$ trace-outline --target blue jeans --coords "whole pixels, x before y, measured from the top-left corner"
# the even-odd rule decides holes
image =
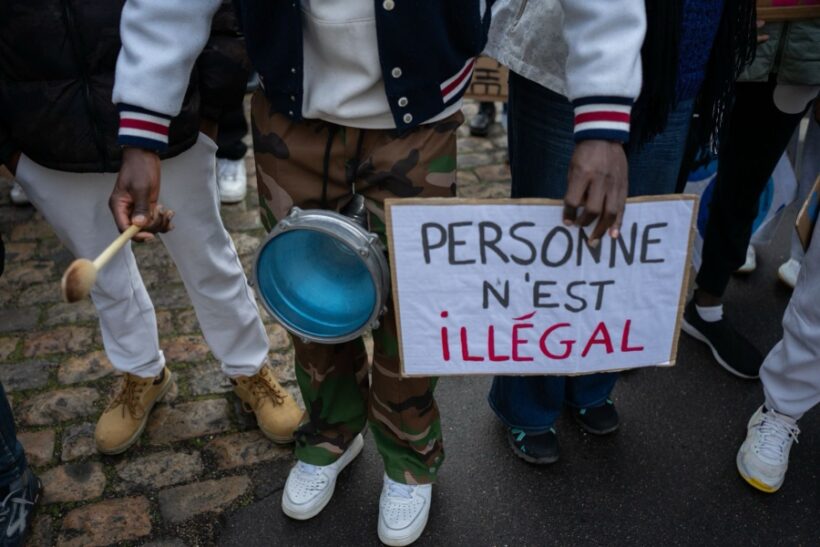
[[[512,197],[540,197],[562,199],[567,189],[568,170],[574,147],[573,132],[574,112],[571,104],[566,98],[511,72],[509,90],[509,113],[508,124],[509,154],[512,176]],[[489,396],[490,405],[503,423],[508,427],[521,429],[530,433],[544,432],[552,427],[565,404],[577,408],[593,407],[605,403],[617,381],[617,373],[598,373],[582,376],[495,377]],[[640,148],[627,146],[629,167],[629,196],[666,194],[674,192],[683,155],[693,107],[693,100],[681,101],[671,114],[665,131]]]
[[[7,400],[2,384],[0,384],[0,488],[7,486],[19,479],[26,468],[26,461],[23,449],[16,436],[12,412]]]

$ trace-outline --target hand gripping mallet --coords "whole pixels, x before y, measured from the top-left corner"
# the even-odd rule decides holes
[[[64,274],[61,281],[61,286],[64,299],[71,304],[87,297],[96,280],[97,272],[131,239],[141,230],[140,226],[132,225],[118,237],[93,261],[83,258],[73,261]]]

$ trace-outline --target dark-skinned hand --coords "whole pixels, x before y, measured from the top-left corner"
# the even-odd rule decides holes
[[[155,152],[126,146],[123,151],[122,163],[109,203],[116,225],[121,232],[133,224],[143,228],[132,240],[137,241],[146,241],[154,238],[153,233],[163,233],[172,229],[171,220],[173,212],[157,204],[160,188],[160,159]]]
[[[598,218],[598,222],[589,237],[591,244],[597,245],[607,230],[612,238],[618,237],[628,192],[628,169],[626,157],[622,143],[600,140],[587,140],[577,143],[570,163],[567,192],[564,198],[563,220],[565,225],[573,225],[588,226]]]

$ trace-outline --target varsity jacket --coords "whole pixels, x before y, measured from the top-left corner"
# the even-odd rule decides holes
[[[600,139],[626,142],[629,136],[631,107],[642,89],[640,53],[646,30],[645,0],[498,0],[493,7],[493,17],[486,53],[522,76],[568,98],[575,106],[575,140]]]
[[[490,9],[495,0],[375,0],[379,55],[387,98],[397,130],[407,130],[435,116],[460,99],[468,85],[476,56],[484,49],[490,22]],[[120,143],[161,151],[165,145],[165,122],[177,112],[185,89],[183,83],[207,36],[210,17],[219,0],[197,0],[195,7],[187,0],[128,0],[123,15],[121,30],[123,45],[118,62],[113,98],[121,107]],[[562,0],[569,8],[566,20],[547,17],[532,39],[536,41],[563,26],[570,54],[566,70],[579,76],[573,79],[581,111],[579,124],[590,123],[585,119],[599,110],[609,117],[613,108],[620,108],[617,122],[628,131],[629,108],[640,88],[639,51],[644,29],[643,0]],[[303,75],[302,29],[300,0],[236,0],[251,59],[262,80],[266,95],[276,111],[298,120],[302,117]],[[634,26],[625,35],[638,38],[632,62],[616,64],[631,71],[635,86],[601,85],[597,72],[602,69],[601,52],[610,47],[602,42],[622,34],[609,32],[600,38],[594,34],[606,25],[589,23],[593,20],[614,18]],[[612,16],[623,3],[635,17]],[[599,138],[614,134],[583,131],[579,138]],[[133,117],[152,116],[146,124],[135,123]],[[638,14],[632,7],[637,3],[642,7]],[[592,49],[585,41],[596,44]],[[618,46],[618,51],[631,49]],[[602,125],[613,123],[604,119]]]

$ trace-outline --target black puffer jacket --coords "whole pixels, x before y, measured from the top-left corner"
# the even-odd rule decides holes
[[[117,144],[118,113],[111,99],[116,61],[120,47],[119,26],[123,0],[0,0],[0,163],[5,163],[15,150],[19,150],[41,165],[58,170],[76,172],[113,172],[119,170],[122,152]],[[196,142],[200,115],[217,120],[222,109],[242,100],[250,66],[231,3],[227,0],[215,17],[210,41],[195,67],[182,111],[171,123],[168,150],[162,157],[171,157],[184,151]]]

